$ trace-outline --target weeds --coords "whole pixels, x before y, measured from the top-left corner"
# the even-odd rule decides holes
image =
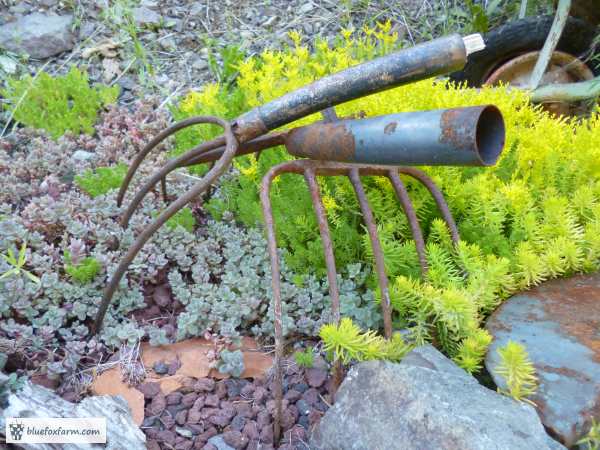
[[[40,279],[29,271],[25,270],[27,246],[26,242],[23,242],[17,257],[12,249],[8,249],[7,254],[0,255],[11,268],[7,271],[0,275],[0,279],[6,278],[12,276],[18,277],[24,275],[31,281],[37,284],[40,284]]]
[[[75,183],[84,191],[93,198],[108,193],[110,190],[117,189],[121,186],[127,172],[127,165],[121,163],[115,166],[107,167],[98,167],[95,171],[88,169],[81,174],[75,177]]]

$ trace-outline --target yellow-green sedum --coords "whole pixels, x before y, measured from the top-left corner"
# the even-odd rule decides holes
[[[482,329],[483,319],[511,294],[549,279],[577,272],[596,270],[600,262],[600,114],[581,121],[554,118],[530,103],[526,93],[513,89],[485,87],[479,90],[449,86],[443,81],[426,80],[350,102],[337,107],[338,116],[347,116],[362,111],[368,116],[471,105],[496,104],[503,113],[506,124],[506,148],[497,166],[490,168],[436,167],[424,168],[443,191],[458,224],[462,242],[454,249],[431,196],[421,186],[407,178],[407,186],[426,236],[429,277],[422,280],[407,221],[387,180],[380,178],[365,179],[369,201],[373,206],[384,251],[387,273],[390,278],[395,327],[408,329],[414,342],[434,342],[466,370],[478,371],[491,337]],[[296,45],[282,51],[267,51],[240,64],[237,85],[230,89],[211,84],[181,100],[178,115],[213,114],[232,117],[332,72],[395,49],[397,36],[389,34],[389,23],[374,30],[364,30],[356,37],[345,31],[334,48],[317,41],[313,52],[300,45],[299,36],[290,34]],[[272,196],[279,242],[289,266],[301,273],[311,268],[322,274],[324,269],[319,232],[307,189],[294,175],[286,175],[275,182]],[[340,268],[357,261],[372,261],[370,244],[363,227],[359,208],[351,186],[344,178],[319,179],[332,233],[337,264]],[[262,222],[258,193],[261,176],[274,164],[291,158],[282,148],[264,152],[259,161],[252,155],[235,160],[239,175],[222,182],[219,195],[211,201],[209,208],[215,217],[231,210],[245,225],[254,226]],[[217,132],[205,129],[180,141],[180,152],[193,142]],[[343,335],[322,332],[326,347],[343,349],[334,338]],[[321,119],[317,114],[289,125],[293,127]],[[368,286],[378,289],[373,276]]]

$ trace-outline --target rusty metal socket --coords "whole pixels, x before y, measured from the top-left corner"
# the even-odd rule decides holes
[[[292,130],[285,138],[286,149],[294,156],[320,160],[367,164],[388,165],[412,165],[489,166],[495,164],[503,149],[505,140],[505,127],[501,112],[493,105],[440,110],[410,112],[363,119],[342,120],[329,123],[317,123]]]

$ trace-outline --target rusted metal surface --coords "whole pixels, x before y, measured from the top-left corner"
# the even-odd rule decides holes
[[[316,214],[324,249],[332,308],[332,314],[335,322],[339,322],[339,295],[336,278],[336,272],[333,248],[326,216],[321,199],[316,176],[348,176],[355,191],[372,246],[381,297],[381,305],[385,337],[390,338],[392,334],[392,322],[388,280],[385,270],[384,256],[378,236],[375,220],[367,199],[360,176],[383,176],[388,177],[397,193],[404,210],[412,213],[407,216],[416,240],[417,250],[424,275],[427,270],[423,239],[414,210],[398,173],[405,173],[421,182],[432,182],[426,175],[417,169],[409,168],[392,168],[384,166],[364,165],[308,160],[296,160],[282,163],[270,169],[262,179],[260,197],[267,237],[271,266],[272,287],[274,307],[275,341],[275,379],[279,384],[283,377],[281,363],[284,354],[282,329],[281,280],[279,257],[277,251],[276,233],[270,197],[270,190],[274,179],[285,173],[303,175],[309,189],[313,206]],[[275,394],[277,412],[282,410],[282,389],[278,383]],[[450,218],[449,227],[456,243],[459,237],[454,222],[448,210]],[[341,368],[338,364],[335,368],[334,384],[340,381]],[[275,434],[280,432],[280,415],[275,417]]]
[[[139,236],[127,252],[110,279],[91,330],[91,336],[99,331],[111,300],[129,265],[152,235],[171,217],[192,200],[205,192],[230,165],[235,156],[253,153],[259,155],[264,149],[283,144],[288,148],[313,146],[318,149],[320,161],[312,159],[290,161],[271,168],[262,180],[260,196],[264,217],[271,265],[276,349],[275,366],[276,405],[275,438],[279,439],[282,407],[282,375],[283,343],[280,271],[274,222],[269,194],[273,180],[282,173],[295,173],[303,176],[309,188],[323,244],[334,321],[340,321],[340,308],[333,246],[316,176],[348,176],[355,190],[372,245],[381,293],[385,335],[389,338],[392,332],[391,308],[382,249],[377,234],[377,229],[360,176],[383,176],[389,178],[408,219],[415,242],[423,274],[427,271],[423,236],[410,198],[398,174],[408,175],[423,184],[433,196],[449,228],[454,242],[459,241],[456,226],[441,192],[423,171],[407,167],[397,167],[398,161],[420,164],[467,164],[484,165],[497,158],[502,149],[504,128],[501,117],[493,107],[477,107],[480,115],[456,116],[462,128],[453,142],[442,139],[442,133],[438,133],[435,144],[423,150],[426,141],[404,141],[396,153],[405,156],[397,160],[376,151],[377,137],[405,138],[417,128],[403,128],[408,115],[398,115],[376,118],[377,133],[358,134],[363,138],[357,142],[353,128],[346,129],[349,123],[357,130],[365,126],[367,120],[339,120],[332,106],[346,101],[405,83],[456,70],[464,65],[467,53],[480,48],[479,37],[474,35],[466,38],[455,36],[440,39],[359,65],[317,81],[247,113],[230,122],[212,116],[191,118],[175,124],[155,137],[136,157],[131,165],[118,195],[118,205],[122,204],[137,169],[149,153],[171,135],[187,127],[200,124],[216,124],[223,128],[224,134],[200,145],[171,160],[152,175],[135,195],[122,217],[121,225],[127,227],[131,217],[146,194],[159,183],[163,196],[167,202],[166,176],[177,168],[202,163],[210,164],[208,172],[186,193],[172,202]],[[266,134],[270,130],[327,107],[324,121],[314,127]],[[418,113],[425,128],[440,130],[443,111]],[[464,142],[463,151],[455,146],[461,135],[475,140],[470,147]],[[393,155],[394,141],[387,142],[385,151]],[[475,118],[469,123],[474,129],[464,132],[468,118]],[[362,164],[331,161],[336,159],[357,161]],[[458,122],[448,120],[447,127],[458,126]],[[335,368],[339,378],[341,366]],[[456,151],[449,153],[444,145]],[[376,138],[367,143],[367,136]],[[409,156],[412,151],[418,158]]]
[[[531,398],[538,406],[537,410],[543,423],[549,431],[569,448],[589,430],[592,417],[600,418],[600,272],[589,275],[580,275],[570,278],[546,282],[533,289],[514,296],[503,303],[491,316],[486,326],[494,338],[486,359],[486,366],[499,386],[504,387],[504,381],[493,372],[499,361],[496,350],[507,343],[509,339],[522,343],[526,348],[535,367],[539,381],[537,393]]]
[[[238,143],[233,133],[230,125],[227,121],[213,117],[208,117],[197,123],[210,123],[222,126],[224,130],[223,139],[226,143],[226,149],[221,157],[202,179],[187,192],[172,203],[145,229],[128,250],[113,274],[105,291],[94,323],[91,328],[91,336],[95,335],[102,327],[103,320],[111,300],[121,280],[130,264],[151,236],[175,214],[208,188],[230,165],[231,161],[234,157],[238,147]]]
[[[325,77],[256,109],[240,117],[237,124],[242,128],[260,121],[269,131],[306,116],[323,110],[329,107],[404,84],[442,74],[446,74],[463,68],[466,63],[467,54],[463,38],[457,34],[437,39],[389,54]],[[239,130],[236,128],[236,135],[240,138]]]
[[[495,164],[504,146],[504,123],[500,110],[491,105],[473,107],[402,113],[362,119],[342,120],[326,123],[318,123],[294,129],[285,138],[286,149],[293,155],[310,159],[368,164],[411,165],[464,165],[485,166]]]
[[[566,24],[571,7],[572,0],[558,0],[558,2],[553,22],[546,40],[534,67],[528,85],[529,89],[533,90],[538,87],[545,73],[553,53],[557,46]]]
[[[558,95],[548,88],[556,86],[556,90],[563,86],[568,86],[572,84],[592,80],[594,76],[588,65],[575,56],[559,51],[555,51],[552,56],[537,89],[531,92],[531,98],[533,102],[542,104],[543,108],[557,115],[574,115],[580,107],[572,103],[581,100],[586,100],[594,97],[594,92],[588,92],[580,98],[570,95]],[[499,67],[486,79],[485,84],[496,85],[502,83],[521,88],[527,89],[532,71],[540,55],[539,50],[520,55],[507,61]],[[548,91],[554,95],[543,94]],[[563,88],[564,92],[568,92],[568,89]]]

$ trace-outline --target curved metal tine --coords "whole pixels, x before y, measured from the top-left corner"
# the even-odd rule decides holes
[[[164,223],[195,198],[207,189],[229,166],[236,152],[238,145],[237,140],[234,135],[228,122],[217,118],[215,124],[221,125],[224,129],[224,133],[227,143],[226,149],[222,156],[211,170],[197,183],[183,195],[171,204],[146,228],[129,249],[112,276],[103,296],[95,321],[91,329],[92,336],[99,332],[102,326],[103,320],[113,295],[128,267],[140,250],[150,238]]]
[[[416,179],[426,187],[434,199],[439,210],[450,231],[452,241],[455,246],[457,245],[460,239],[459,232],[448,205],[442,193],[431,178],[422,171],[412,167],[397,167],[398,172],[408,175]]]
[[[199,145],[189,150],[184,154],[167,162],[161,169],[152,175],[140,189],[125,212],[121,221],[122,227],[127,227],[130,219],[135,210],[141,201],[154,187],[162,178],[166,177],[169,173],[177,168],[200,164],[209,163],[209,170],[214,166],[214,162],[218,160],[223,154],[224,150],[224,139],[220,137],[216,139]],[[287,132],[274,132],[240,144],[239,144],[235,157],[251,153],[260,151],[274,146],[283,144]]]
[[[207,122],[207,118],[211,116],[198,116],[183,120],[174,124],[161,132],[156,136],[137,154],[130,166],[119,191],[117,198],[117,205],[121,206],[124,197],[130,183],[135,173],[145,158],[151,150],[157,146],[168,137],[180,130],[194,125]],[[220,145],[223,145],[225,141],[223,139]]]
[[[277,250],[277,245],[272,207],[270,197],[270,192],[273,180],[280,173],[285,170],[285,166],[289,163],[283,163],[271,168],[263,178],[261,183],[260,198],[267,235],[268,250],[271,264],[272,290],[273,299],[275,342],[275,391],[276,413],[274,419],[274,434],[275,442],[278,442],[281,434],[281,425],[283,390],[283,369],[282,371],[283,349],[282,312],[280,270],[280,265]]]
[[[167,203],[168,197],[166,181],[166,177],[162,177],[160,182],[161,184],[161,191],[164,204],[165,203]]]
[[[329,284],[329,290],[332,302],[332,312],[335,323],[338,324],[340,320],[340,307],[339,290],[337,284],[337,275],[332,241],[325,211],[322,201],[318,184],[316,180],[314,168],[306,168],[304,171],[304,177],[309,188],[312,202],[319,227],[325,259],[327,271],[327,275]]]
[[[384,323],[384,329],[385,337],[389,339],[392,335],[392,328],[389,289],[389,282],[385,270],[384,256],[379,239],[375,222],[372,211],[368,202],[364,188],[360,179],[359,168],[352,168],[349,172],[349,177],[354,189],[359,202],[363,217],[370,239],[375,261],[376,269],[382,297],[381,301]]]
[[[212,141],[206,142],[173,159],[168,161],[165,165],[151,176],[138,191],[124,213],[121,222],[122,227],[126,228],[133,214],[143,199],[153,188],[159,182],[166,178],[167,174],[179,167],[200,154],[221,146],[221,137]],[[205,121],[200,123],[216,123],[216,118],[211,118],[212,122]]]
[[[407,218],[413,239],[414,239],[423,277],[427,275],[428,269],[428,265],[426,257],[424,240],[422,232],[414,207],[404,184],[396,171],[392,169],[388,172],[388,177],[394,189],[400,203]]]
[[[323,249],[325,256],[329,289],[332,305],[332,312],[334,323],[339,325],[340,319],[340,304],[339,291],[337,283],[337,274],[332,241],[325,210],[322,201],[318,184],[316,180],[314,168],[306,168],[304,171],[304,177],[309,188],[312,202],[319,226]],[[342,381],[342,366],[340,360],[334,364],[333,373],[333,391],[336,391]]]

